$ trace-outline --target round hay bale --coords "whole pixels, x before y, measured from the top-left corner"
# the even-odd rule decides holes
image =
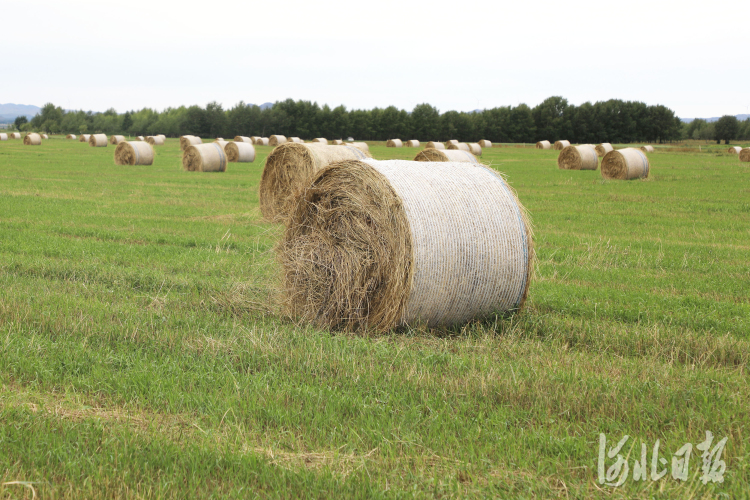
[[[468,163],[391,161],[343,161],[324,169],[315,176],[300,197],[278,249],[286,307],[289,314],[320,326],[338,329],[372,329],[381,331],[404,325],[453,326],[520,308],[524,303],[533,269],[534,255],[531,225],[519,200],[501,176],[487,167]]]
[[[243,141],[241,142],[231,142],[226,145],[224,149],[228,162],[253,162],[255,158],[255,150],[252,144]]]
[[[311,142],[315,143],[319,143],[327,145],[328,143],[327,139],[325,138],[316,138]]]
[[[446,145],[446,147],[452,144],[454,145],[458,145],[459,143],[459,141],[457,140],[450,140],[445,143]]]
[[[649,161],[645,154],[640,150],[636,148],[627,148],[619,150],[614,150],[606,154],[602,160],[601,169],[602,177],[606,179],[629,180],[648,177],[650,169]]]
[[[40,134],[43,140],[44,139],[49,139],[49,136],[46,134]]]
[[[403,142],[399,139],[390,139],[389,141],[388,139],[386,146],[389,147],[394,147],[398,148],[403,147]]]
[[[552,145],[549,141],[543,140],[545,141],[540,141],[536,143],[536,149],[543,149],[547,150],[548,149],[552,149]]]
[[[307,144],[287,143],[278,147],[267,157],[261,179],[259,190],[260,206],[262,214],[267,220],[274,221],[283,220],[291,213],[299,195],[315,174],[332,163],[343,161],[371,158],[370,154],[350,145],[334,146],[313,143]]]
[[[458,143],[456,144],[452,143],[448,143],[447,145],[447,149],[450,150],[461,150],[471,152],[470,148],[469,147],[466,143]]]
[[[224,151],[226,152],[225,149],[229,142],[222,139],[218,139],[214,141],[215,144],[219,144]]]
[[[41,145],[42,139],[41,135],[36,133],[29,133],[24,137],[23,142],[24,145]]]
[[[369,147],[367,143],[363,142],[350,142],[352,143],[344,144],[346,146],[354,147],[364,152],[369,154]]]
[[[0,133],[0,141],[7,141],[8,139],[8,134],[6,133]]]
[[[558,168],[568,170],[596,170],[598,167],[598,157],[595,148],[590,145],[581,145],[579,146],[568,146],[559,153],[558,160]]]
[[[251,136],[250,139],[252,144],[256,144],[257,140],[261,138],[262,137],[256,136]]]
[[[645,145],[641,147],[640,150],[644,152],[654,152],[654,150],[653,146],[649,145]]]
[[[86,143],[88,143],[91,136],[90,134],[81,134],[79,137],[79,142]]]
[[[77,136],[73,134],[68,134],[66,137],[66,139],[75,140],[77,139]]]
[[[602,143],[600,144],[595,146],[596,154],[597,152],[598,157],[602,157],[614,149],[611,145],[610,143]]]
[[[461,150],[449,150],[425,149],[415,156],[414,161],[429,162],[456,162],[479,163],[478,159],[472,153]]]
[[[742,162],[750,162],[750,148],[744,148],[740,151],[739,156],[739,160]]]
[[[425,149],[430,149],[445,150],[446,148],[444,144],[440,142],[429,141],[425,147]]]
[[[732,154],[739,154],[742,149],[741,147],[737,146],[733,146],[728,149],[728,152]]]
[[[491,141],[487,140],[481,140],[477,143],[483,148],[491,148],[492,146],[492,145]]]
[[[269,137],[269,141],[268,145],[273,146],[277,146],[285,143],[289,141],[287,139],[285,136],[281,135],[272,135]]]
[[[108,143],[107,135],[103,134],[92,134],[89,138],[88,144],[92,147],[107,147]]]
[[[147,136],[144,142],[145,142],[152,146],[164,145],[165,141],[164,139],[163,139],[159,136]]]
[[[256,145],[267,146],[269,145],[269,138],[263,138],[258,138],[255,142]]]
[[[163,134],[158,134],[157,137],[159,137],[164,141],[166,141],[166,136]]]
[[[570,142],[566,140],[559,140],[554,143],[553,149],[556,150],[562,150],[567,147],[570,146]]]
[[[145,141],[145,137],[143,136],[138,136],[135,138],[139,141]]]
[[[122,141],[117,144],[114,155],[114,160],[116,165],[152,165],[154,158],[154,151],[152,145],[146,142],[136,141]]]
[[[298,137],[292,137],[288,139],[290,142],[299,143],[303,143],[305,142]]]
[[[417,140],[408,140],[405,144],[406,147],[420,147],[420,142]]]
[[[482,147],[477,143],[468,143],[469,151],[476,156],[481,156],[482,154]]]
[[[251,141],[250,137],[242,136],[235,136],[234,141],[235,142],[241,142],[248,143],[252,144],[252,139]]]
[[[121,135],[112,135],[110,138],[110,143],[114,145],[118,145],[120,142],[124,142],[125,141],[125,137]]]
[[[200,144],[188,146],[183,155],[183,167],[185,171],[208,172],[226,172],[227,160],[226,154],[220,144],[215,142],[215,143]]]
[[[338,139],[336,140],[332,140],[331,143],[333,145],[343,145],[345,141]]]
[[[180,147],[183,152],[187,150],[191,146],[202,144],[202,140],[198,137],[190,135],[185,135],[180,137]]]
[[[14,132],[9,135],[9,139],[21,139],[21,134],[16,132]]]
[[[215,142],[224,141],[226,140],[222,137],[217,137],[214,141]]]

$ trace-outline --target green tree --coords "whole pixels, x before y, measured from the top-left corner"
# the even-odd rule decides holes
[[[130,130],[133,125],[133,122],[132,117],[130,112],[129,111],[124,114],[121,127],[122,132],[127,134]]]
[[[28,122],[28,120],[26,116],[17,116],[15,119],[14,124],[16,128],[16,129],[20,131],[22,126]]]
[[[740,128],[739,122],[735,116],[728,115],[724,115],[715,123],[715,138],[718,145],[723,139],[727,145],[731,139],[736,139]]]

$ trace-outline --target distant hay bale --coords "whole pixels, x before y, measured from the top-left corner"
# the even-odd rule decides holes
[[[598,167],[598,157],[595,148],[590,145],[581,145],[579,146],[568,146],[560,152],[557,160],[559,169],[572,170],[596,170]]]
[[[77,136],[73,134],[68,134],[66,137],[66,139],[76,140],[77,138]]]
[[[653,146],[649,145],[645,145],[641,147],[640,150],[644,152],[654,152],[654,150]]]
[[[90,134],[81,134],[79,137],[79,142],[86,143],[88,143],[91,136]]]
[[[163,139],[159,136],[148,136],[145,138],[145,142],[152,146],[164,145],[165,141],[164,139]]]
[[[255,143],[256,145],[267,146],[269,145],[269,139],[270,138],[260,137],[256,139]]]
[[[222,139],[218,139],[214,141],[215,144],[219,144],[224,151],[226,147],[229,143],[229,142]]]
[[[157,137],[159,137],[164,141],[166,141],[166,136],[163,134],[157,134]]]
[[[545,141],[540,141],[536,143],[536,149],[546,149],[544,150],[552,149],[552,145],[549,141],[543,140]]]
[[[285,143],[289,141],[287,139],[285,136],[281,135],[271,135],[269,138],[269,144],[267,145],[273,146],[277,146]]]
[[[256,144],[258,139],[262,139],[261,138],[260,136],[251,136],[250,139],[252,144]]]
[[[476,156],[469,152],[461,150],[449,150],[425,149],[417,154],[414,159],[414,161],[428,162],[456,162],[479,163],[479,162]]]
[[[739,158],[741,162],[750,162],[750,148],[743,148],[740,152],[739,154]]]
[[[183,152],[187,150],[191,146],[202,144],[202,140],[198,137],[190,135],[185,135],[180,137],[180,147]]]
[[[349,142],[351,143],[342,144],[346,146],[354,147],[364,152],[369,154],[369,147],[367,143],[363,142]]]
[[[614,150],[606,154],[602,160],[601,169],[602,177],[606,179],[629,180],[648,177],[650,169],[649,161],[645,154],[640,150],[636,148],[624,148],[626,149]]]
[[[332,145],[343,145],[344,143],[344,141],[339,139],[336,139],[331,141]]]
[[[241,142],[231,142],[226,145],[224,149],[228,162],[253,162],[255,159],[255,150],[253,145],[243,141]]]
[[[446,145],[446,147],[452,144],[454,145],[458,145],[459,143],[459,141],[457,140],[450,140],[445,143]]]
[[[446,148],[444,144],[440,142],[429,141],[425,147],[425,149],[430,149],[445,150]]]
[[[420,147],[420,142],[417,140],[409,140],[405,143],[405,147]]]
[[[227,157],[223,149],[219,143],[212,143],[192,145],[187,148],[183,155],[183,167],[185,171],[208,172],[222,172],[226,171],[227,163]]]
[[[733,146],[728,149],[728,152],[732,154],[739,154],[742,149],[741,147],[737,146]]]
[[[222,137],[217,137],[214,141],[215,142],[224,141],[226,140]]]
[[[9,139],[21,139],[21,134],[16,132],[14,132],[9,134]]]
[[[46,134],[40,134],[43,140],[44,139],[49,139],[49,136]]]
[[[0,133],[0,141],[7,141],[8,139],[8,134],[6,133]]]
[[[492,145],[491,141],[487,140],[481,140],[477,143],[483,148],[491,148],[492,146]]]
[[[122,141],[117,144],[114,155],[115,165],[152,165],[154,158],[154,151],[152,146],[148,142],[134,141]]]
[[[336,146],[312,143],[308,144],[287,143],[278,147],[267,157],[261,179],[259,191],[261,213],[267,220],[276,221],[285,219],[291,212],[299,195],[308,184],[311,177],[330,164],[341,161],[371,158],[370,154],[350,145]]]
[[[235,142],[245,143],[249,143],[252,144],[252,140],[250,137],[242,136],[235,136],[234,141]]]
[[[466,143],[448,143],[447,145],[447,149],[450,150],[461,150],[471,152],[471,151],[469,147]]]
[[[138,136],[135,138],[139,141],[144,141],[145,139],[145,137],[143,136]]]
[[[290,139],[289,137],[289,142],[300,143],[301,143],[305,142],[298,137],[291,137]]]
[[[34,133],[29,133],[24,137],[23,142],[24,145],[41,145],[42,141],[42,138],[40,134]]]
[[[556,150],[562,150],[567,147],[570,146],[570,142],[566,140],[559,140],[554,143],[553,149]]]
[[[388,139],[386,146],[389,147],[394,147],[398,148],[403,147],[403,142],[399,139],[390,139],[389,141]]]
[[[112,135],[110,138],[110,143],[114,145],[118,145],[120,142],[124,142],[125,141],[125,137],[121,135]]]
[[[316,138],[311,142],[315,143],[319,143],[327,145],[328,143],[327,139],[325,138]]]
[[[369,329],[380,331],[406,325],[455,326],[522,308],[533,272],[534,255],[532,230],[523,206],[501,175],[482,165],[451,162],[428,163],[400,160],[382,161],[367,160],[340,162],[320,171],[302,192],[277,250],[282,272],[282,285],[286,313],[321,327],[350,330]]]
[[[482,154],[482,147],[477,143],[469,143],[468,146],[470,152],[476,156],[481,156]]]
[[[94,147],[107,147],[108,143],[107,135],[103,134],[94,134],[89,137],[89,146]]]
[[[598,157],[602,157],[606,155],[606,154],[614,149],[611,145],[610,143],[602,143],[595,146],[596,154],[597,152]]]

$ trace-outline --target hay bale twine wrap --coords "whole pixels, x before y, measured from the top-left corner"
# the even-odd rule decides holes
[[[581,145],[579,146],[568,146],[560,152],[557,160],[559,169],[570,170],[596,170],[598,167],[598,157],[595,148],[590,145]]]
[[[640,150],[644,152],[654,152],[654,150],[653,146],[649,145],[645,145],[641,147]]]
[[[739,156],[739,160],[742,162],[750,162],[750,148],[744,148],[740,151]]]
[[[741,147],[737,146],[733,146],[728,149],[728,152],[732,154],[739,154],[742,149]]]
[[[482,147],[477,143],[469,143],[468,146],[470,152],[476,156],[481,156],[482,154]]]
[[[89,138],[88,144],[92,147],[107,147],[108,143],[107,135],[103,134],[92,134]]]
[[[121,135],[112,135],[110,138],[110,143],[114,145],[116,145],[120,143],[121,142],[125,141],[125,137]]]
[[[308,144],[287,143],[278,147],[267,157],[261,179],[259,190],[260,206],[262,214],[267,220],[276,221],[284,220],[292,212],[300,194],[309,183],[311,178],[324,168],[333,163],[349,160],[363,160],[371,157],[370,153],[349,145],[333,146],[312,143]]]
[[[21,139],[21,135],[20,133],[14,132],[9,135],[9,139]]]
[[[269,144],[269,138],[258,138],[255,142],[254,144],[264,146],[268,146]]]
[[[543,140],[545,141],[540,141],[536,143],[536,149],[543,149],[545,150],[552,149],[552,145],[549,141]]]
[[[315,143],[319,143],[327,145],[328,143],[327,139],[325,138],[316,138],[311,141],[311,142]]]
[[[648,177],[650,169],[649,161],[645,154],[640,150],[636,148],[627,148],[619,150],[614,150],[606,154],[602,160],[601,169],[602,177],[606,179],[629,180]]]
[[[91,136],[90,134],[81,134],[79,137],[79,142],[86,143],[88,143]]]
[[[202,144],[202,140],[198,137],[190,135],[185,135],[180,137],[180,147],[183,152],[187,150],[191,146]]]
[[[560,151],[569,146],[570,146],[570,142],[566,140],[559,140],[554,143],[553,148],[555,150],[560,150]]]
[[[447,148],[449,150],[461,150],[471,152],[470,148],[469,148],[468,144],[464,143],[458,143],[456,144],[452,143],[448,143]]]
[[[134,141],[123,141],[117,144],[114,155],[114,160],[116,165],[152,165],[154,158],[154,151],[152,146],[148,142]]]
[[[483,148],[491,148],[492,146],[492,145],[491,141],[487,140],[481,140],[477,143]]]
[[[42,138],[40,134],[34,133],[29,133],[24,137],[23,142],[24,145],[41,145],[42,141]]]
[[[73,134],[68,134],[66,137],[66,139],[72,140],[76,140],[77,138],[77,136]]]
[[[0,133],[0,141],[7,141],[8,139],[8,134],[6,133]]]
[[[425,149],[415,156],[414,161],[429,162],[463,162],[479,164],[479,162],[476,156],[469,152],[461,150],[449,150]]]
[[[304,141],[298,137],[293,137],[289,138],[290,143],[291,142],[298,143],[303,143]]]
[[[430,149],[445,150],[446,148],[444,144],[440,142],[429,141],[425,147],[425,149]]]
[[[602,157],[604,156],[611,151],[614,150],[610,143],[602,143],[595,146],[596,154],[597,152],[598,157]]]
[[[148,136],[145,138],[145,142],[152,146],[163,145],[164,145],[165,141],[159,136]]]
[[[251,141],[250,137],[242,136],[235,136],[234,141],[235,142],[239,142],[248,143],[252,144],[252,139]]]
[[[185,171],[208,172],[222,172],[226,171],[227,163],[227,158],[223,149],[219,143],[212,143],[192,145],[187,148],[183,155],[183,167]]]
[[[255,150],[253,145],[245,142],[230,142],[223,148],[227,157],[227,162],[253,162],[255,158]]]
[[[450,144],[456,145],[460,144],[458,140],[450,140],[445,143],[446,145],[446,147],[452,145]]]
[[[387,141],[386,146],[389,147],[394,147],[398,148],[403,147],[403,142],[399,139],[391,139]]]
[[[406,147],[420,147],[420,142],[417,140],[408,140],[405,144]]]
[[[364,160],[339,162],[318,173],[300,198],[278,249],[288,312],[322,327],[385,330],[403,325],[425,324],[431,327],[460,325],[469,321],[520,308],[525,301],[534,261],[531,225],[515,194],[500,175],[485,166],[466,163]]]
[[[269,145],[274,146],[280,145],[285,143],[289,141],[288,140],[285,136],[281,135],[271,135],[269,138]]]

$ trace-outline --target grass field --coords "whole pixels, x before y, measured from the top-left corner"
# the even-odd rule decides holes
[[[750,358],[750,164],[742,164],[721,145],[700,153],[660,150],[650,155],[652,174],[648,181],[604,182],[599,172],[558,171],[555,152],[512,147],[487,149],[482,160],[505,173],[534,218],[538,265],[524,312],[448,331],[403,330],[384,335],[358,335],[313,329],[281,316],[274,305],[276,267],[273,249],[281,228],[261,222],[257,193],[263,162],[271,147],[259,147],[255,164],[230,164],[226,174],[183,173],[177,139],[158,148],[154,166],[114,167],[113,150],[55,138],[38,147],[24,147],[19,140],[0,143],[0,483],[0,498],[217,498],[288,497],[743,498],[750,494],[750,394],[747,369]],[[612,443],[630,435],[622,453],[628,456],[631,474],[621,487],[600,485],[596,476],[600,432]],[[726,438],[724,483],[703,485],[699,444],[707,431]],[[649,456],[657,439],[670,472],[660,480],[633,481],[633,462],[645,442]],[[694,444],[687,481],[672,479],[671,457],[685,442]],[[374,158],[413,158],[417,150],[374,147]]]

